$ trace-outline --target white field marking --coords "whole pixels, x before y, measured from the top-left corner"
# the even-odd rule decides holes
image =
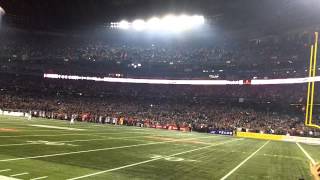
[[[220,179],[221,180],[225,180],[227,178],[238,169],[250,159],[264,147],[270,142],[270,140],[265,143],[259,148],[244,160],[233,169]]]
[[[0,145],[0,147],[10,147],[10,146],[34,145],[34,144],[38,144],[38,143],[18,143],[18,144],[3,144],[3,145]],[[40,144],[40,143],[39,144]]]
[[[41,176],[43,177],[39,177],[30,179],[31,180],[38,180],[47,178],[49,176]]]
[[[0,160],[0,162],[4,162],[21,160],[30,159],[35,159],[49,157],[61,156],[74,154],[78,154],[92,152],[102,151],[118,149],[123,149],[133,147],[145,146],[149,145],[160,144],[164,144],[164,143],[180,141],[187,140],[196,139],[194,138],[188,138],[186,139],[178,139],[166,141],[158,142],[153,142],[149,143],[132,145],[120,146],[115,147],[103,148],[87,150],[70,152],[62,153],[52,154],[37,156],[33,156],[17,158],[8,159],[4,159]]]
[[[316,162],[304,148],[297,142],[296,143],[297,145],[300,149],[305,155],[312,163],[314,166],[316,163]]]
[[[37,130],[22,128],[13,128],[16,130],[22,132],[20,131],[27,132],[55,132],[53,131],[61,132],[65,132],[63,131],[67,132],[71,130],[52,130],[54,129],[46,130]]]
[[[276,154],[263,154],[263,156],[273,157],[277,157],[281,158],[290,159],[302,160],[303,159],[295,156],[278,155]]]
[[[80,133],[75,133],[59,134],[47,134],[39,135],[41,134],[35,135],[20,135],[4,136],[0,136],[0,138],[5,137],[5,138],[16,137],[44,137],[44,136],[47,137],[64,136],[68,136],[68,135],[72,136],[73,135],[77,135],[81,136],[83,135],[85,136],[97,134],[112,134],[110,135],[115,134],[150,134],[152,133],[142,132],[136,132],[116,133],[111,132],[107,133],[92,133],[88,134],[82,133],[78,134]]]
[[[25,175],[30,174],[28,172],[24,172],[22,173],[10,175],[10,177],[13,177]]]
[[[0,175],[0,180],[20,180],[12,177],[8,177]]]
[[[147,137],[145,136],[130,136],[126,137],[121,137],[123,138],[119,137],[117,138],[109,137],[103,138],[87,139],[74,140],[62,141],[48,141],[51,142],[61,143],[68,142],[79,142],[96,141],[100,141],[112,139],[128,140],[137,141],[142,141],[146,142],[148,140],[135,140],[130,138],[132,138]],[[15,146],[32,145],[36,145],[43,144],[43,142],[30,142],[26,143],[10,144],[5,144],[1,145],[0,143],[0,147],[6,147]],[[148,141],[151,142],[156,142],[154,141]]]
[[[170,157],[162,155],[151,155],[151,159],[154,159],[161,158],[167,161],[178,162],[182,161],[187,162],[195,162],[198,160],[186,159],[178,157]]]
[[[303,160],[303,159],[296,156],[290,156],[275,154],[262,154],[260,155],[260,154],[256,156],[260,156],[276,157],[288,159]],[[245,154],[249,153],[246,151],[241,151],[233,150],[229,152],[234,153],[239,153]],[[216,150],[219,151],[223,152],[223,150]]]
[[[134,139],[130,137],[126,138],[114,138],[110,137],[107,139],[112,139],[117,140],[118,139],[127,141],[131,141],[144,142],[159,142],[157,141],[148,140],[138,139]]]
[[[5,147],[16,146],[31,145],[37,145],[44,144],[42,140],[37,140],[39,141],[34,141],[32,142],[28,141],[28,143],[11,144],[8,144],[0,145],[0,147]],[[92,141],[107,140],[105,137],[104,139],[100,138],[101,139],[92,139],[78,140],[62,141],[46,141],[49,142],[57,143],[72,142],[81,142]]]
[[[54,129],[68,130],[75,131],[84,131],[85,129],[72,128],[68,127],[55,126],[47,125],[30,125],[28,126],[37,127],[45,128]]]
[[[110,139],[119,139],[126,140],[139,141],[143,141],[156,142],[151,140],[153,139],[151,138],[148,140],[134,140],[131,138],[142,137],[149,137],[151,136],[142,135],[144,136],[137,136],[121,137],[107,137]],[[148,133],[146,134],[153,136],[151,137],[159,138],[174,138],[171,136],[164,136],[157,134],[152,134]],[[216,138],[220,137],[221,136],[206,136],[202,137],[194,137],[194,139],[199,138],[199,139]],[[102,137],[97,135],[92,134],[88,134],[89,136],[100,137]],[[189,138],[191,138],[190,136]],[[183,140],[182,138],[181,140]]]
[[[35,143],[39,143],[43,145],[54,146],[80,146],[78,145],[71,144],[59,142],[49,141],[45,141],[39,140],[37,141],[28,141],[26,142]]]
[[[2,169],[4,170],[0,170],[0,172],[12,171],[10,170],[12,169]],[[1,178],[0,177],[0,179],[1,179]]]
[[[136,166],[142,164],[144,164],[155,161],[162,159],[164,158],[162,157],[158,157],[156,158],[131,164],[110,169],[102,171],[101,171],[94,173],[81,176],[68,179],[66,180],[75,180],[89,177],[101,174],[118,170],[130,167]],[[184,154],[200,150],[209,148],[215,146],[217,146],[233,142],[234,141],[243,140],[241,139],[234,139],[236,140],[225,141],[221,143],[218,143],[207,146],[202,147],[178,153],[176,153],[165,157],[173,157],[175,156]]]

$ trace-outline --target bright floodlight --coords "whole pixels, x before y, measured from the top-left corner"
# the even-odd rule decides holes
[[[138,30],[136,31],[141,31],[145,29],[146,28],[146,24],[144,20],[138,19],[134,21],[133,20],[132,25],[133,29]]]
[[[205,21],[204,17],[203,16],[195,15],[191,17],[191,21],[194,26],[203,25]]]
[[[139,19],[136,20],[131,23],[124,20],[118,23],[111,25],[111,27],[116,27],[122,29],[132,29],[138,31],[146,31],[144,30],[157,31],[178,32],[186,31],[189,30],[194,29],[199,27],[205,23],[205,19],[203,16],[199,15],[195,15],[191,16],[187,15],[179,15],[179,16],[168,14],[170,15],[167,15],[162,18],[154,17],[146,21]]]
[[[147,29],[154,30],[159,30],[161,27],[161,20],[159,18],[155,17],[152,18],[147,21]]]
[[[176,32],[179,32],[191,29],[193,28],[193,24],[190,21],[190,17],[189,17],[185,15],[181,15],[176,18],[176,22],[175,23],[172,27],[172,30]]]
[[[121,29],[129,29],[130,25],[128,21],[124,20],[123,20],[119,22],[118,27]]]
[[[174,23],[177,23],[177,19],[176,16],[170,15],[169,15],[165,16],[165,17],[161,19],[161,25],[163,29],[168,30],[174,30],[176,24]]]

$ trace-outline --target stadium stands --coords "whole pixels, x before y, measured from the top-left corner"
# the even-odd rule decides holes
[[[1,44],[0,53],[2,63],[1,70],[1,108],[14,110],[44,112],[50,118],[70,119],[73,114],[77,114],[79,120],[98,122],[100,116],[104,121],[107,117],[118,118],[123,117],[125,122],[131,125],[138,123],[153,125],[174,125],[180,127],[191,127],[195,130],[205,132],[222,129],[231,131],[237,128],[250,131],[257,132],[311,136],[319,136],[319,132],[303,126],[303,118],[306,89],[306,85],[244,86],[227,86],[211,87],[199,86],[135,85],[108,83],[109,84],[78,81],[56,80],[45,80],[41,77],[43,72],[58,72],[66,74],[89,74],[111,76],[116,73],[126,77],[157,77],[178,78],[209,79],[209,75],[216,75],[218,79],[224,78],[228,79],[251,78],[269,78],[306,77],[306,60],[309,51],[307,45],[310,41],[310,34],[303,32],[290,37],[289,35],[248,42],[226,46],[197,46],[191,45],[173,46],[159,45],[143,46],[120,45],[113,42],[96,41],[82,38],[71,38],[57,37],[46,34],[19,34],[23,40],[17,40],[10,35],[4,36]]]

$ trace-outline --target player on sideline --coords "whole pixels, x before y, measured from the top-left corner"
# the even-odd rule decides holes
[[[76,115],[74,114],[72,114],[70,122],[70,126],[72,123],[73,125],[76,118]]]
[[[27,115],[27,119],[30,121],[32,117],[31,112],[31,110]]]

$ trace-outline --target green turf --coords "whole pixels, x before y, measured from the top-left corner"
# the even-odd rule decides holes
[[[71,126],[66,121],[50,120],[38,118],[28,121],[24,118],[19,118],[4,116],[0,116],[0,176],[9,177],[14,174],[29,173],[14,177],[20,179],[31,179],[39,177],[47,177],[43,179],[70,179],[80,177],[84,179],[129,179],[146,180],[155,179],[159,180],[168,179],[220,179],[229,173],[226,179],[302,179],[311,179],[308,167],[308,159],[295,143],[291,143],[270,141],[264,146],[267,141],[220,136],[197,133],[186,133],[154,129],[107,125],[100,125],[88,123],[77,123]],[[314,160],[320,161],[320,146],[301,144]],[[83,131],[60,130],[41,127],[34,127],[29,125],[45,125],[83,129]],[[244,163],[242,162],[256,151],[256,153]],[[7,133],[3,128],[16,130]],[[241,163],[243,164],[235,170],[231,171]]]

